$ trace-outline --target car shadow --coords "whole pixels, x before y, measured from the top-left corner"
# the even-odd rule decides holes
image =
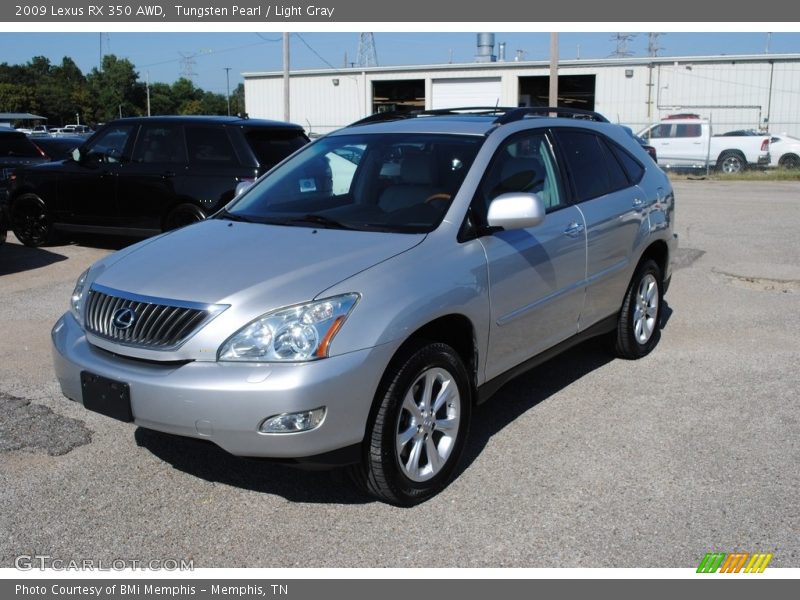
[[[343,469],[324,471],[305,470],[267,460],[242,458],[231,455],[210,442],[138,428],[134,434],[137,444],[180,471],[207,481],[228,485],[251,491],[280,496],[292,502],[331,504],[363,504],[376,501],[357,490]],[[456,478],[477,459],[492,438],[522,415],[588,374],[616,359],[608,335],[588,340],[510,381],[485,403],[474,408],[470,432]],[[663,306],[660,328],[664,328],[672,310],[667,306]]]
[[[19,244],[8,241],[0,246],[0,276],[10,274],[23,272],[42,268],[52,264],[66,260],[68,257],[40,248],[32,248]]]
[[[459,474],[465,470],[478,458],[493,436],[500,432],[522,415],[590,373],[602,367],[615,359],[608,336],[604,336],[588,340],[568,350],[564,353],[528,371],[505,384],[497,393],[484,403],[474,408],[471,422],[470,431],[459,468]]]
[[[71,234],[69,243],[73,245],[116,251],[143,240],[143,237],[134,237],[94,234]]]
[[[210,442],[168,434],[137,427],[134,435],[137,444],[180,471],[210,482],[228,485],[250,491],[280,496],[290,501],[323,504],[363,504],[374,501],[358,491],[350,481],[343,469],[324,471],[304,470],[276,462],[233,456]]]

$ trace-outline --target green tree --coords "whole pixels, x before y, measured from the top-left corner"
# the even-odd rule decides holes
[[[138,81],[138,75],[132,63],[126,59],[119,59],[114,55],[104,55],[101,70],[94,68],[87,77],[87,82],[90,93],[95,100],[93,111],[94,120],[98,122],[105,122],[120,116],[132,116],[144,114],[145,92],[144,85]]]

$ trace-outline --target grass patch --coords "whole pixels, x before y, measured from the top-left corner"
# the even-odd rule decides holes
[[[747,170],[743,172],[735,174],[725,174],[711,169],[707,177],[704,170],[697,170],[693,171],[685,170],[672,170],[666,171],[670,179],[678,181],[702,179],[712,181],[795,181],[800,182],[800,170],[796,169],[792,170],[779,168],[777,169],[761,169]]]

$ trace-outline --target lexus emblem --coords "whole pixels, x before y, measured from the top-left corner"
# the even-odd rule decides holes
[[[126,330],[133,326],[136,320],[137,316],[134,310],[128,307],[124,307],[116,310],[113,314],[112,319],[112,323],[114,327],[120,330]]]

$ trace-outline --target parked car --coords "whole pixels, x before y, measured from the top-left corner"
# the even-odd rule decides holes
[[[23,166],[38,164],[49,160],[28,138],[25,134],[10,128],[0,128],[0,216],[6,225],[8,221],[7,208],[9,188],[12,176],[16,169]],[[5,228],[2,234],[5,239]]]
[[[73,136],[58,136],[38,137],[31,141],[51,160],[64,160],[70,158],[73,150],[86,143],[86,137],[71,135]]]
[[[21,242],[29,246],[45,244],[54,232],[103,232],[139,236],[148,236],[201,220],[223,206],[234,197],[234,190],[241,181],[251,181],[309,141],[300,126],[281,122],[231,117],[171,117],[128,118],[111,122],[73,151],[71,158],[34,169],[21,169],[11,191],[10,212],[12,228]]]
[[[771,161],[770,166],[791,169],[796,169],[800,168],[800,138],[784,134],[774,135],[770,138],[770,149]]]
[[[725,173],[736,173],[748,168],[768,165],[770,161],[769,135],[713,136],[710,121],[696,115],[682,114],[669,117],[637,133],[656,149],[658,163],[664,168],[714,168]]]
[[[617,356],[635,360],[651,352],[659,340],[660,320],[677,242],[673,232],[674,197],[669,180],[628,132],[592,112],[545,108],[494,109],[475,114],[448,111],[380,115],[317,139],[274,169],[211,219],[129,247],[96,263],[78,278],[68,310],[52,330],[56,374],[64,394],[91,410],[147,428],[211,441],[233,454],[320,465],[348,465],[355,482],[379,499],[399,505],[415,505],[443,489],[454,475],[468,432],[474,404],[483,402],[514,376],[591,336],[608,335]],[[383,170],[403,150],[397,177]],[[331,168],[332,160],[349,162],[353,168]]]

